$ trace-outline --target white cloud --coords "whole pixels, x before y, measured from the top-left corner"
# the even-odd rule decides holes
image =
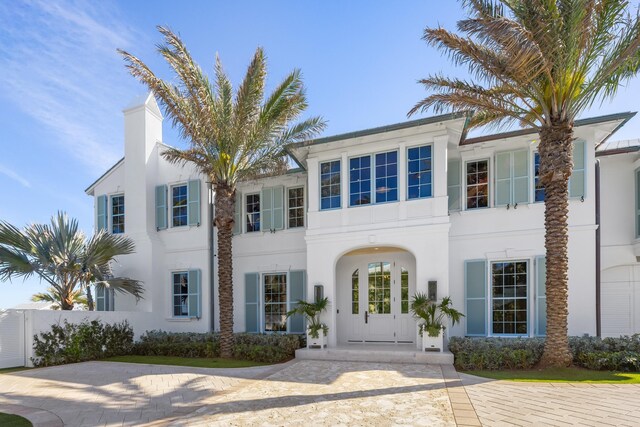
[[[14,171],[0,164],[0,174],[4,175],[9,178],[19,183],[23,186],[27,188],[31,188],[31,185],[29,181]]]
[[[146,39],[124,24],[125,20],[111,2],[88,2],[35,0],[0,2],[0,84],[3,88],[0,96],[33,119],[36,124],[43,125],[52,137],[50,143],[86,168],[102,170],[116,162],[122,156],[122,107],[141,89],[127,73],[120,58],[116,53],[116,48],[130,48],[132,42]]]

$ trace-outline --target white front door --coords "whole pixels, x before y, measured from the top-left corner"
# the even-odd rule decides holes
[[[353,260],[339,279],[338,302],[338,314],[339,340],[346,342],[412,343],[415,339],[415,321],[409,312],[409,301],[415,290],[414,270],[406,254],[390,255],[373,260],[369,257]],[[350,272],[347,277],[346,271]]]

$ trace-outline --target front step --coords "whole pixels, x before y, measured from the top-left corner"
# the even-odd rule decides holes
[[[321,349],[312,349],[304,348],[296,350],[296,359],[303,360],[353,361],[364,362],[399,363],[412,364],[427,364],[452,365],[454,361],[454,357],[452,353],[448,352],[421,352],[416,349],[399,349],[391,347],[384,348],[360,347],[355,345],[353,346],[345,346]]]

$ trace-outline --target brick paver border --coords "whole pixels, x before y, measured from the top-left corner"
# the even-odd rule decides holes
[[[455,420],[458,426],[481,426],[479,419],[455,368],[451,365],[442,365],[441,367],[443,376],[446,386]]]
[[[63,427],[63,422],[58,416],[51,412],[43,409],[11,404],[0,404],[0,412],[21,416],[27,419],[32,423],[34,427]]]

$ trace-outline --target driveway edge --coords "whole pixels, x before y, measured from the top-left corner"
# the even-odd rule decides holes
[[[49,411],[43,409],[11,404],[0,404],[0,412],[21,416],[27,419],[32,423],[34,427],[61,427],[64,425],[61,419],[55,414]]]
[[[475,410],[471,402],[456,370],[452,365],[444,365],[441,367],[455,420],[458,426],[482,426]]]

